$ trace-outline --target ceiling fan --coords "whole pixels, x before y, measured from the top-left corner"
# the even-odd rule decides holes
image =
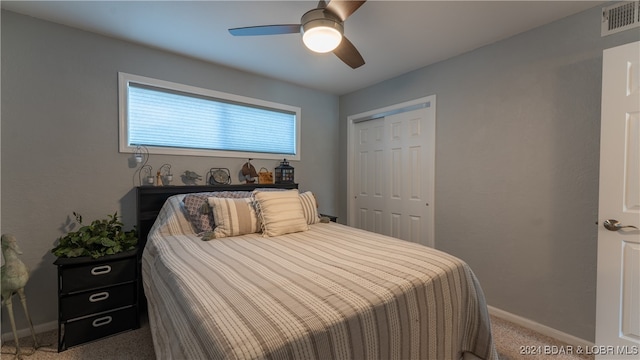
[[[346,64],[355,69],[365,64],[364,59],[352,43],[343,35],[344,29],[343,22],[367,1],[330,0],[327,4],[324,0],[320,0],[317,7],[302,15],[300,24],[289,24],[254,26],[228,29],[232,36],[242,36],[271,35],[298,33],[303,34],[303,41],[310,50],[321,53],[332,52]]]

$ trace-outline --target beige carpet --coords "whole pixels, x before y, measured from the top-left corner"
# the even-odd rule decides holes
[[[593,355],[586,355],[580,356],[574,353],[577,351],[575,346],[569,347],[565,344],[553,338],[546,336],[499,318],[492,316],[492,334],[501,360],[524,359],[531,359],[540,360],[545,359],[562,360],[595,359]],[[543,354],[534,356],[522,354],[523,350],[526,351],[527,348],[542,349]],[[571,351],[575,354],[560,354],[561,351],[567,352]],[[548,356],[543,353],[550,353]],[[553,347],[547,348],[545,352],[545,347]]]
[[[45,345],[34,352],[32,339],[28,337],[20,340],[21,347],[23,352],[22,358],[28,360],[46,360],[50,359],[63,360],[77,359],[88,360],[129,360],[146,360],[155,358],[148,322],[143,321],[140,329],[124,333],[87,344],[69,349],[61,353],[57,353],[57,332],[53,331],[37,335],[38,341]],[[497,348],[500,355],[500,360],[525,359],[533,359],[540,360],[544,359],[563,360],[593,359],[593,355],[582,357],[575,355],[540,355],[534,356],[521,354],[521,347],[526,346],[557,346],[559,350],[563,344],[552,338],[547,337],[498,318],[492,316],[492,330]],[[15,358],[15,342],[8,341],[2,345],[0,357],[4,360]]]

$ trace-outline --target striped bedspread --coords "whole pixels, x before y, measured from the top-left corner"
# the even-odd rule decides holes
[[[311,225],[309,231],[268,238],[255,234],[205,241],[199,240],[181,211],[181,196],[173,196],[164,206],[151,232],[142,258],[143,279],[156,355],[161,359],[459,359],[466,351],[484,359],[498,359],[491,337],[489,318],[481,287],[467,264],[454,257],[430,248],[334,223]]]

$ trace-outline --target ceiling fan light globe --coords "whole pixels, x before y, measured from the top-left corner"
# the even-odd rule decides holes
[[[338,46],[342,40],[342,36],[339,31],[333,28],[321,26],[310,29],[303,34],[303,41],[308,48],[313,51],[319,53],[325,53],[333,51]]]
[[[342,41],[342,28],[341,24],[332,21],[328,21],[323,19],[324,20],[317,20],[309,22],[303,26],[303,43],[311,50],[318,53],[325,53],[333,51]]]

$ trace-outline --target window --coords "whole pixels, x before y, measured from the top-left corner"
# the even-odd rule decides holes
[[[285,158],[299,161],[300,108],[159,80],[119,72],[120,120],[120,152],[134,152],[137,146],[145,146],[151,153],[162,154],[277,159]]]

